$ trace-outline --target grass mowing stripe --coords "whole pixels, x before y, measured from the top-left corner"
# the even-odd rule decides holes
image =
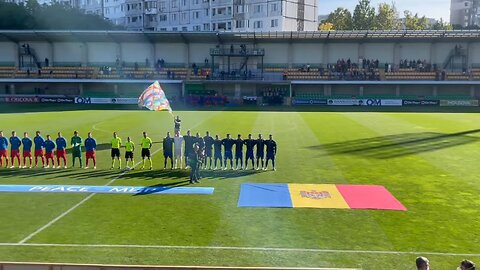
[[[49,243],[45,244],[39,243],[0,243],[0,246],[10,246],[41,247],[68,247],[91,248],[124,248],[147,249],[178,249],[209,250],[232,250],[272,252],[291,252],[338,253],[367,254],[380,254],[403,255],[414,255],[421,254],[425,255],[446,256],[480,257],[480,253],[476,254],[472,253],[422,252],[424,251],[402,251],[380,250],[366,250],[344,249],[326,249],[304,248],[292,248],[270,247],[251,247],[229,246],[197,246],[153,245],[132,245],[110,244],[61,244]]]
[[[55,218],[26,237],[17,243],[22,244],[23,244],[30,240],[32,238],[46,229],[61,219],[92,198],[95,194],[96,193],[92,193],[70,208]],[[110,185],[115,181],[125,175],[128,171],[129,170],[126,170],[120,174],[116,177],[115,177],[103,186],[108,186]],[[152,157],[160,151],[163,149],[159,148],[152,153]],[[135,163],[133,167],[139,166],[142,162],[143,161],[138,161],[140,162]],[[194,128],[200,125],[203,121],[202,122],[198,122],[191,128]]]

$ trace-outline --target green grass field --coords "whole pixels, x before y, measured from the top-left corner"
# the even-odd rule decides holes
[[[207,172],[200,186],[215,187],[215,195],[95,195],[85,200],[90,194],[0,193],[0,261],[19,261],[124,264],[311,267],[342,267],[372,269],[414,269],[415,256],[424,255],[431,259],[431,269],[455,269],[463,258],[480,262],[480,183],[479,179],[480,141],[479,114],[420,113],[314,112],[205,112],[183,111],[178,113],[183,119],[182,129],[224,135],[228,132],[233,134],[272,133],[279,146],[277,172]],[[188,172],[159,170],[164,166],[160,142],[153,146],[155,171],[110,171],[108,142],[114,129],[124,139],[131,135],[137,142],[145,129],[157,143],[173,127],[170,114],[164,112],[91,110],[87,111],[58,111],[35,113],[0,113],[0,126],[6,133],[41,130],[45,134],[55,134],[59,129],[69,138],[74,130],[79,130],[83,138],[91,130],[101,146],[98,155],[99,165],[97,170],[0,169],[0,184],[38,184],[137,185],[186,185]],[[342,183],[383,185],[408,208],[408,212],[362,210],[237,208],[240,184],[245,182],[274,183]]]

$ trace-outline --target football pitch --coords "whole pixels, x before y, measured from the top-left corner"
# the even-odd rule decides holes
[[[170,265],[315,267],[337,267],[371,269],[413,269],[416,256],[427,256],[430,260],[432,269],[454,269],[463,258],[480,261],[480,182],[478,178],[480,174],[480,115],[473,113],[275,112],[179,111],[182,120],[182,133],[189,129],[204,136],[205,131],[225,137],[226,133],[247,135],[272,134],[278,145],[277,171],[205,171],[201,183],[194,186],[215,188],[214,195],[157,195],[54,193],[0,193],[0,261]],[[134,110],[55,111],[0,114],[0,128],[8,136],[13,129],[21,136],[25,130],[33,136],[36,129],[53,136],[60,130],[68,140],[76,129],[84,139],[90,130],[98,142],[98,169],[0,169],[0,185],[40,185],[188,186],[188,171],[164,170],[161,141],[167,131],[173,131],[173,119],[167,112],[153,112]],[[409,211],[288,208],[237,208],[241,183],[260,183],[383,184]],[[110,139],[114,130],[124,140],[130,135],[136,143],[140,141],[142,131],[147,131],[155,143],[152,149],[154,171],[135,170],[131,171],[110,170]],[[137,150],[136,162],[141,161]]]

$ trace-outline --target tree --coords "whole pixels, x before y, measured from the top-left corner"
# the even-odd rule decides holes
[[[318,30],[321,31],[329,31],[334,30],[334,25],[332,23],[328,22],[322,22],[319,26]]]
[[[453,30],[453,26],[449,23],[443,21],[443,18],[441,18],[441,19],[435,22],[436,23],[432,25],[431,29],[434,30]]]
[[[116,26],[97,15],[90,15],[82,13],[79,9],[72,8],[66,5],[55,2],[51,5],[39,5],[36,0],[29,0],[25,5],[21,5],[0,1],[0,29],[17,30],[37,29],[60,30],[105,30],[122,29],[122,27]]]
[[[396,9],[395,5],[391,5],[386,3],[381,3],[378,7],[378,11],[374,21],[374,29],[379,30],[394,30],[399,29],[399,26],[398,13]]]
[[[425,16],[421,17],[418,16],[418,14],[412,15],[411,11],[406,10],[404,13],[405,17],[405,28],[408,30],[424,30],[429,29],[429,24],[428,20]]]
[[[359,0],[359,2],[356,6],[353,15],[352,19],[353,25],[353,29],[358,30],[367,30],[374,29],[375,15],[375,8],[371,6],[370,1],[371,0]]]
[[[350,11],[348,9],[344,8],[337,8],[334,12],[330,13],[326,20],[321,23],[331,23],[333,27],[334,30],[352,30],[352,15]]]

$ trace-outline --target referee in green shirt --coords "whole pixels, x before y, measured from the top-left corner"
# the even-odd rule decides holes
[[[141,141],[141,145],[142,149],[141,151],[142,161],[142,171],[145,167],[145,159],[148,159],[150,163],[150,170],[152,170],[153,166],[150,150],[152,146],[153,142],[152,142],[151,138],[149,138],[146,132],[143,132],[143,137]]]
[[[113,137],[111,141],[111,145],[112,149],[111,148],[112,165],[111,169],[113,169],[115,165],[115,158],[117,158],[119,162],[119,167],[117,168],[121,169],[120,146],[121,147],[122,142],[121,138],[118,137],[116,132],[114,132],[113,135]]]

